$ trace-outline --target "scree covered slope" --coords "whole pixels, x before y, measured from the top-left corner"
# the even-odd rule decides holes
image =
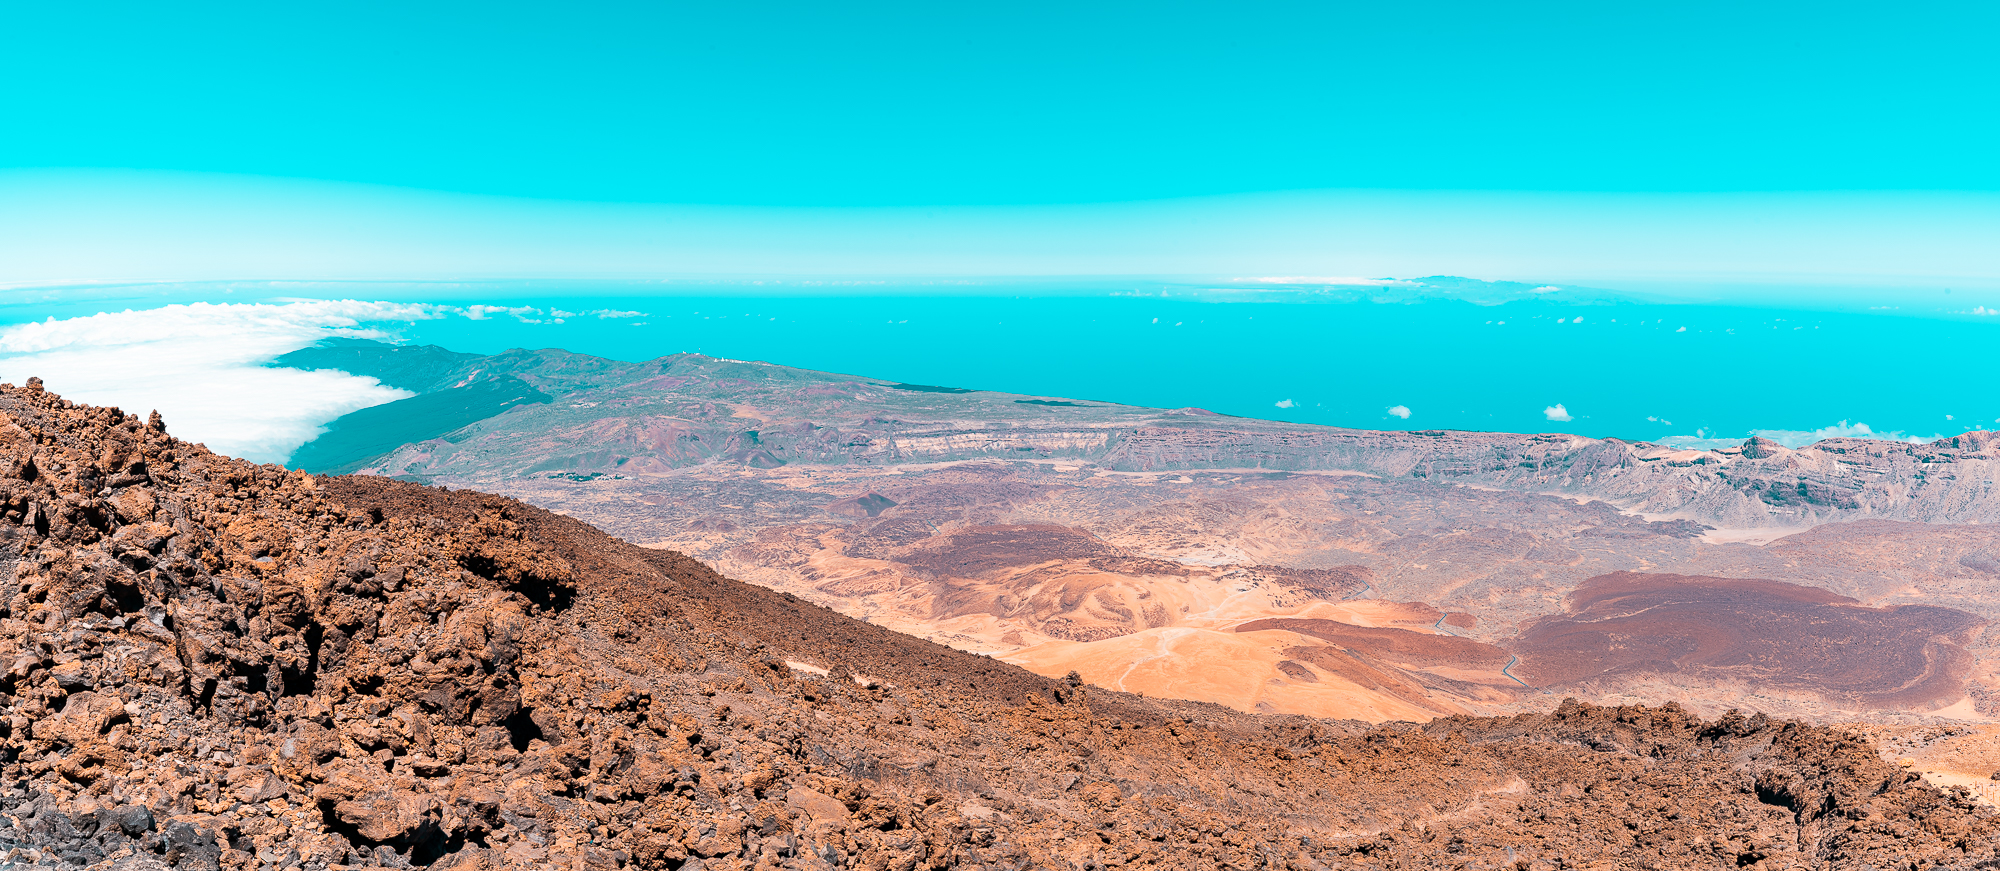
[[[1675,708],[1598,708],[1568,702],[1551,714],[1386,725],[1260,716],[1085,688],[892,632],[722,577],[682,555],[633,547],[575,521],[496,496],[367,478],[321,478],[221,457],[170,437],[160,421],[66,402],[33,383],[0,394],[0,644],[0,853],[14,861],[130,868],[651,868],[688,869],[1593,867],[1971,867],[1993,858],[2000,822],[1964,795],[1940,792],[1883,762],[1865,740],[1822,728],[1737,714],[1704,723]]]

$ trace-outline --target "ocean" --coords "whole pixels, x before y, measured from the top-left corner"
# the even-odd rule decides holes
[[[1656,441],[1668,438],[1738,440],[1759,431],[1802,445],[1819,433],[1930,437],[1989,427],[2000,417],[2000,390],[1995,384],[2000,322],[1686,304],[1569,304],[1522,301],[1489,306],[1450,300],[1409,303],[1219,302],[1152,297],[1012,296],[694,296],[605,296],[557,300],[542,309],[639,311],[644,317],[575,317],[532,324],[507,315],[416,322],[399,328],[404,339],[486,354],[512,347],[556,347],[629,361],[685,351],[900,381],[1172,408],[1192,406],[1231,415],[1361,428],[1560,432]]]
[[[0,307],[0,324],[189,301],[276,302],[307,297],[422,301],[454,306],[461,312],[434,319],[373,325],[401,340],[487,354],[511,348],[557,348],[631,361],[689,352],[915,383],[1173,408],[1190,406],[1230,415],[1360,428],[1549,432],[1718,445],[1762,432],[1794,445],[1841,433],[1925,439],[1996,426],[2000,405],[1995,379],[2000,317],[1971,313],[1785,308],[1688,303],[1597,294],[1514,294],[1510,301],[1306,293],[1209,291],[1168,283],[1042,282],[969,286],[547,282],[501,285],[191,285],[17,300]]]

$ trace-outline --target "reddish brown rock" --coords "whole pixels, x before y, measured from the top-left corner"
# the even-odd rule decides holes
[[[1746,683],[1855,699],[1876,706],[1914,705],[1961,696],[1971,659],[1963,647],[1988,622],[1965,611],[1927,605],[1865,608],[1853,599],[1826,590],[1775,581],[1620,572],[1587,580],[1571,597],[1569,613],[1538,620],[1518,640],[1521,664],[1515,671],[1532,684],[1565,687],[1588,682],[1670,674],[1694,681]]]

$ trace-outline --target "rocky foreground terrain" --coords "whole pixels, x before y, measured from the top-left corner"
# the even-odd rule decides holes
[[[1965,791],[1939,790],[1853,733],[1755,715],[1699,719],[1675,706],[1606,708],[1568,702],[1547,713],[1386,725],[1268,716],[1094,689],[889,631],[714,572],[684,555],[632,546],[571,519],[488,494],[367,478],[322,478],[217,456],[168,436],[161,421],[66,402],[33,383],[0,387],[0,566],[13,581],[0,612],[0,862],[123,868],[1005,869],[1052,868],[1974,868],[1999,864],[2000,820]]]

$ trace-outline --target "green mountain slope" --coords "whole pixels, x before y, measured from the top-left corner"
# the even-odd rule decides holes
[[[352,412],[330,423],[327,432],[297,450],[286,465],[313,473],[342,474],[364,467],[368,462],[402,445],[438,438],[472,423],[500,414],[518,406],[547,403],[553,398],[516,377],[501,376]]]
[[[356,375],[373,377],[385,384],[420,394],[449,387],[462,377],[468,363],[482,359],[481,355],[456,352],[434,345],[398,346],[368,340],[335,338],[325,340],[311,347],[289,353],[272,360],[271,366],[310,370],[333,369]]]

